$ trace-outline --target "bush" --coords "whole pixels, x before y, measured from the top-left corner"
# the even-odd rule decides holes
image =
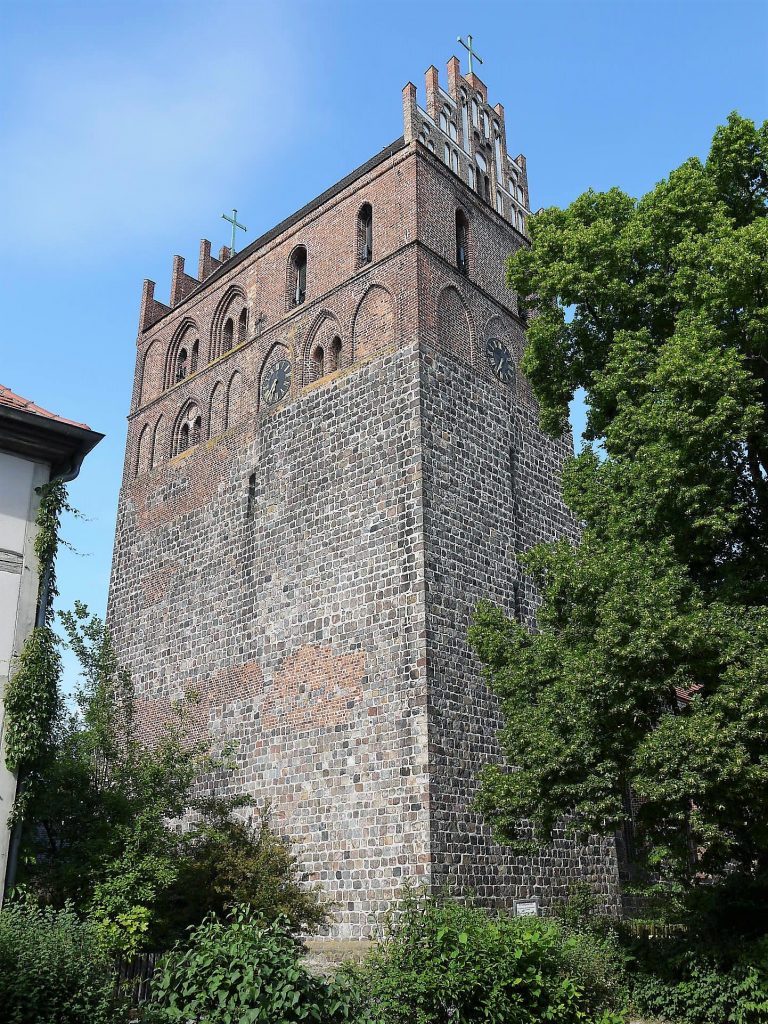
[[[681,940],[652,939],[633,943],[638,965],[632,983],[632,1002],[640,1014],[672,1021],[676,1024],[768,1024],[768,943],[764,940],[740,948],[718,947],[697,948]]]
[[[572,935],[556,922],[495,917],[468,903],[437,899],[417,891],[407,889],[402,904],[387,922],[383,944],[373,951],[359,972],[363,1010],[359,1019],[366,1024],[468,1024],[526,1024],[543,1020],[558,1024],[618,1021],[622,1019],[615,998],[602,979],[597,963],[609,952],[598,937]]]
[[[126,1018],[113,999],[115,984],[114,966],[93,925],[78,918],[70,906],[58,910],[50,907],[40,909],[28,901],[8,903],[0,913],[0,1004],[4,1024],[113,1024]]]
[[[176,947],[161,963],[153,981],[151,1005],[147,1009],[146,1019],[154,1024],[179,1021],[198,1020],[211,1024],[254,1024],[258,1022],[288,1024],[311,1020],[319,1024],[335,1024],[349,1019],[348,999],[343,987],[311,975],[301,963],[303,948],[286,931],[280,920],[264,924],[247,906],[239,905],[232,910],[226,922],[212,914],[191,932],[186,948]]]

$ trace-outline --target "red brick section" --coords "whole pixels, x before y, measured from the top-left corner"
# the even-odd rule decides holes
[[[85,430],[91,430],[86,424],[68,419],[41,407],[33,402],[18,395],[5,386],[0,385],[0,405],[39,416],[46,419],[81,428]]]

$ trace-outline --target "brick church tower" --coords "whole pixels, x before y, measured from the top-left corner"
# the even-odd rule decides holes
[[[131,671],[147,722],[164,716],[169,702],[191,688],[199,694],[199,725],[215,738],[237,741],[237,770],[216,782],[271,801],[275,825],[292,838],[310,879],[319,880],[336,904],[336,937],[363,937],[407,877],[474,893],[497,907],[538,896],[544,909],[578,877],[590,881],[610,906],[618,903],[618,869],[614,843],[597,840],[582,848],[560,838],[536,859],[515,858],[496,843],[472,806],[477,770],[494,755],[498,712],[465,639],[476,600],[489,597],[513,615],[530,615],[534,596],[516,565],[516,552],[574,529],[559,492],[559,476],[571,439],[552,440],[540,434],[532,391],[518,368],[525,340],[514,297],[504,286],[505,257],[525,242],[528,189],[525,159],[508,155],[503,106],[489,106],[486,86],[453,57],[444,91],[433,66],[427,71],[425,110],[410,82],[403,92],[404,136],[236,255],[202,241],[197,278],[175,256],[169,306],[155,300],[153,282],[144,285],[108,615],[120,660]]]

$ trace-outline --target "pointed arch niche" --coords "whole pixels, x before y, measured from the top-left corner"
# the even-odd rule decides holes
[[[309,333],[304,347],[303,370],[303,383],[309,384],[349,364],[349,356],[348,347],[343,344],[340,324],[334,315],[324,311],[318,318]]]
[[[232,285],[226,291],[219,302],[212,318],[210,346],[210,361],[214,360],[225,354],[235,346],[247,340],[248,334],[248,311],[245,291],[239,285]]]
[[[166,355],[163,386],[165,391],[188,376],[197,368],[199,354],[199,330],[195,321],[189,317],[185,317],[178,326],[173,336]]]
[[[471,364],[474,360],[472,338],[473,334],[471,317],[465,302],[456,287],[451,285],[443,289],[438,298],[437,307],[437,343],[442,349]]]
[[[372,354],[395,341],[396,320],[394,300],[388,290],[378,285],[372,285],[364,295],[356,311],[353,328],[354,359],[360,359]]]

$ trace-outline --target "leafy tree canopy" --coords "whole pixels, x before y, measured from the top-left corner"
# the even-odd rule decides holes
[[[691,158],[637,202],[616,188],[604,193],[586,192],[566,209],[546,209],[530,220],[531,246],[509,258],[508,283],[525,301],[530,319],[524,367],[540,404],[542,426],[555,435],[566,429],[569,400],[582,388],[588,405],[587,447],[565,467],[564,497],[583,526],[581,541],[537,546],[524,559],[543,599],[533,632],[486,604],[479,609],[470,637],[504,706],[501,739],[507,762],[483,773],[480,803],[501,837],[524,849],[543,842],[566,814],[576,830],[610,835],[631,812],[646,855],[687,881],[734,866],[752,874],[768,869],[768,219],[768,130],[734,114],[716,132],[707,162]],[[524,819],[534,825],[534,837],[519,825]]]

